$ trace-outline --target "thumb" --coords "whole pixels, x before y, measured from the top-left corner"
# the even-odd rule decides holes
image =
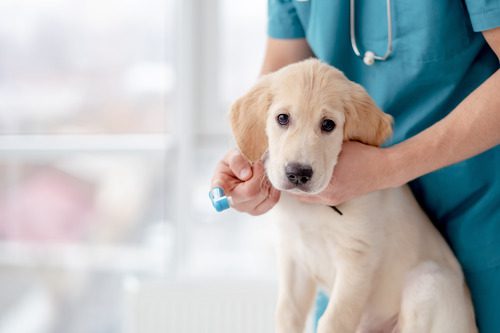
[[[235,150],[228,155],[226,159],[229,167],[233,174],[241,180],[244,181],[249,180],[253,174],[251,165],[245,157],[237,151]]]

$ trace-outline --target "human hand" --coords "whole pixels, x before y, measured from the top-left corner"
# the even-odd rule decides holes
[[[370,192],[396,186],[396,180],[392,179],[394,174],[388,157],[384,148],[375,147],[352,141],[343,143],[342,150],[340,154],[331,179],[327,188],[317,195],[294,195],[304,202],[316,203],[335,206],[354,198]]]
[[[252,166],[238,150],[230,150],[223,159],[217,165],[211,183],[212,187],[218,186],[223,188],[226,194],[232,196],[232,207],[239,211],[248,213],[251,215],[259,215],[263,214],[272,208],[279,200],[280,192],[272,187],[266,176],[262,161],[255,162]]]

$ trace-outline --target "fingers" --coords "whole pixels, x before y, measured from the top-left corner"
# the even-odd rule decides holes
[[[271,186],[265,175],[264,168],[261,162],[258,162],[253,165],[252,177],[248,180],[237,185],[233,190],[231,194],[235,208],[246,211],[251,210],[257,206],[269,196]]]
[[[227,194],[232,196],[232,207],[239,211],[246,212],[252,215],[259,215],[265,213],[274,206],[279,199],[279,191],[274,189],[266,177],[264,167],[262,162],[256,162],[253,166],[236,150],[231,150],[217,166],[211,182],[212,187],[218,186],[223,188]]]
[[[252,171],[252,176],[251,178],[235,187],[232,194],[235,202],[247,201],[246,198],[251,199],[258,196],[262,194],[262,188],[265,177],[264,171],[261,163],[259,162],[254,164]]]
[[[299,194],[294,196],[302,202],[309,203],[326,205],[331,206],[335,206],[345,202],[345,197],[346,193],[340,193],[337,189],[337,183],[333,183],[333,177],[332,180],[326,189],[322,192],[318,194],[312,195],[303,195]]]
[[[302,202],[309,203],[321,204],[326,205],[335,205],[335,200],[329,197],[328,200],[324,200],[326,199],[321,195],[295,195],[296,198]]]
[[[348,193],[339,193],[334,190],[328,190],[316,195],[293,195],[302,202],[319,204],[331,206],[336,206],[341,204],[352,198]]]
[[[261,162],[256,162],[253,167],[253,175],[251,179],[236,186],[232,193],[233,203],[233,207],[239,211],[246,212],[252,215],[260,215],[266,212],[275,205],[279,198],[279,191],[273,188],[265,175],[264,167]]]
[[[320,203],[317,201],[321,200],[321,197],[316,195],[294,195],[297,199],[303,202],[310,203]]]
[[[249,162],[236,150],[231,150],[226,155],[223,160],[219,161],[214,172],[211,182],[211,187],[222,187],[226,192],[230,192],[239,183],[252,177],[252,170]]]
[[[265,213],[271,209],[278,201],[280,196],[280,192],[277,190],[273,188],[271,188],[269,196],[262,202],[255,207],[250,214],[255,215],[260,215]]]
[[[235,150],[231,150],[226,156],[225,160],[226,160],[230,168],[234,175],[235,175],[241,180],[245,181],[249,179],[252,175],[252,169],[250,164],[247,160],[239,151]]]

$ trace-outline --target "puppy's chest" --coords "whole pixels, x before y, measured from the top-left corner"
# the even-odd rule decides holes
[[[338,237],[341,232],[335,226],[337,214],[333,209],[323,206],[303,204],[286,197],[281,199],[275,210],[275,216],[279,231],[280,241],[278,245],[291,256],[296,263],[301,266],[321,285],[327,288],[333,285],[336,270],[335,265],[339,249]]]

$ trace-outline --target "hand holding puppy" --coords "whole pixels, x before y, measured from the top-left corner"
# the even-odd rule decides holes
[[[391,160],[388,155],[389,150],[382,148],[372,146],[353,141],[348,141],[343,143],[340,155],[332,177],[326,189],[316,195],[295,195],[298,199],[304,202],[315,203],[333,206],[339,205],[356,197],[375,191],[392,187],[400,186],[403,184],[396,184],[392,165]]]
[[[279,200],[280,192],[272,187],[265,174],[264,167],[261,161],[255,162],[252,166],[242,154],[235,149],[229,151],[226,155],[217,165],[211,183],[212,187],[218,186],[223,188],[226,193],[232,196],[232,208],[242,212],[245,212],[251,215],[260,215],[265,213],[273,207]]]

